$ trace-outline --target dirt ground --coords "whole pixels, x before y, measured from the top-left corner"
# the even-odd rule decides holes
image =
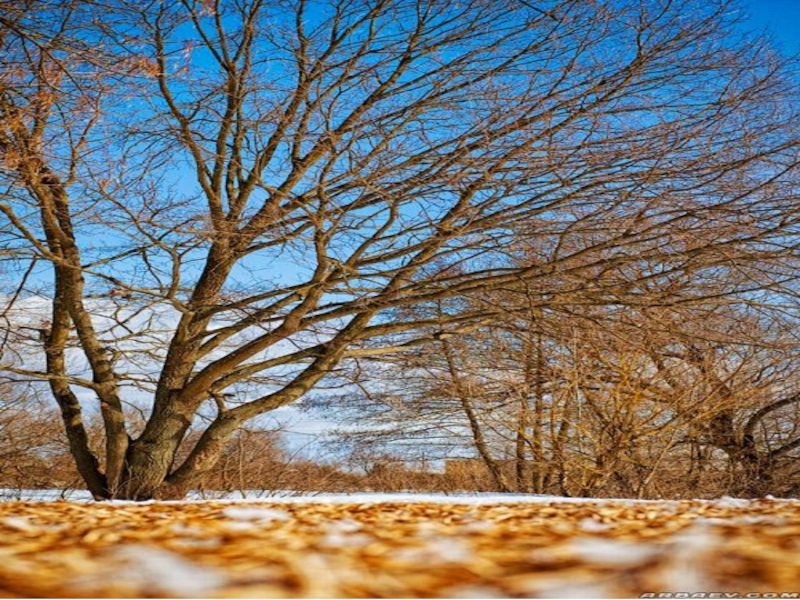
[[[800,590],[800,502],[779,500],[646,502],[552,502],[476,505],[453,503],[155,503],[139,505],[126,503],[0,502],[0,597],[70,597],[367,598],[620,597],[656,596],[663,592],[762,593],[769,597],[791,597]]]

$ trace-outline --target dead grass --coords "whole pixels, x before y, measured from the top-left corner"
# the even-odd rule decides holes
[[[761,500],[748,503],[732,501],[544,503],[489,505],[414,503],[327,504],[323,503],[205,503],[102,504],[9,502],[0,504],[0,594],[9,597],[223,597],[293,598],[304,597],[541,597],[563,596],[634,597],[647,592],[800,592],[800,502]]]

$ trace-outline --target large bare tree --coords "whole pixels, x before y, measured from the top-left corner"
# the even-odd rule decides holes
[[[389,353],[469,330],[493,317],[499,308],[459,305],[433,321],[403,308],[527,281],[541,305],[686,303],[719,291],[717,274],[734,268],[742,274],[723,296],[783,285],[799,215],[792,211],[797,152],[795,91],[784,63],[758,38],[734,35],[736,8],[729,1],[524,0],[195,0],[139,2],[74,0],[70,2],[12,3],[0,24],[3,53],[0,96],[4,237],[17,252],[20,277],[7,288],[5,314],[23,314],[47,300],[49,316],[6,338],[3,368],[16,377],[46,381],[60,406],[78,468],[96,497],[143,499],[182,494],[213,466],[231,435],[246,421],[302,397],[345,360]],[[698,278],[691,294],[649,293],[647,283],[686,272]],[[91,448],[80,412],[84,402],[101,412],[105,428],[105,448]],[[523,234],[547,251],[520,261],[513,239]],[[175,458],[191,427],[205,417],[203,434],[179,462]],[[146,394],[144,428],[134,430],[127,421]],[[625,272],[624,264],[650,265]]]

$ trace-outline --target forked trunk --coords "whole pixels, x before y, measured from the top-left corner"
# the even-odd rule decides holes
[[[236,419],[217,418],[202,435],[183,462],[178,467],[176,459],[180,445],[186,430],[181,419],[173,415],[172,419],[160,423],[161,427],[149,429],[130,447],[124,481],[108,498],[142,501],[153,499],[181,499],[202,480],[209,471],[215,467],[228,441],[241,423]],[[159,434],[153,433],[155,429]]]
[[[202,463],[196,467],[180,468],[180,477],[175,477],[171,467],[175,464],[175,454],[170,443],[163,441],[147,447],[134,444],[124,477],[117,489],[109,492],[104,499],[114,499],[138,501],[145,501],[153,499],[170,500],[178,500],[184,498],[189,491],[195,487],[216,464],[222,453],[225,444],[220,444],[215,448],[205,451]]]
[[[124,479],[114,495],[115,499],[121,499],[141,501],[164,497],[162,489],[168,476],[175,459],[175,447],[167,440],[162,440],[156,443],[145,445],[137,442],[132,446]],[[169,496],[174,498],[175,492],[170,492]]]

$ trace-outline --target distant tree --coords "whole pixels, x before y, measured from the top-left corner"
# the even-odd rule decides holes
[[[78,486],[81,482],[69,453],[60,418],[55,410],[47,405],[32,390],[17,382],[0,382],[0,488],[12,489],[65,488]]]
[[[589,307],[523,311],[519,301],[530,297],[524,293],[486,294],[508,309],[506,317],[474,332],[441,338],[438,343],[364,365],[351,373],[357,386],[339,395],[317,397],[309,406],[342,423],[331,445],[345,445],[355,457],[382,456],[389,450],[409,461],[423,456],[438,459],[467,458],[463,469],[486,476],[494,490],[591,496],[738,495],[795,494],[800,481],[793,466],[800,455],[798,355],[800,348],[796,335],[796,316],[768,309],[715,304],[675,307]]]
[[[280,484],[281,475],[291,458],[281,446],[279,433],[273,431],[243,428],[235,433],[213,469],[208,472],[199,486],[202,489],[228,491],[262,490],[275,489],[276,484]],[[198,431],[194,436],[195,440],[187,439],[189,451],[202,431]]]
[[[212,469],[234,432],[255,416],[296,401],[349,359],[379,356],[468,331],[501,315],[502,307],[458,304],[435,320],[400,309],[529,282],[537,306],[663,305],[781,285],[796,246],[797,103],[788,68],[763,40],[735,35],[735,5],[727,1],[423,0],[215,0],[141,3],[72,0],[68,2],[12,3],[0,22],[0,135],[3,241],[22,251],[28,266],[8,288],[3,310],[22,319],[38,295],[50,304],[39,337],[8,335],[1,365],[8,372],[46,382],[59,405],[77,467],[95,497],[141,499],[182,495]],[[87,402],[101,412],[105,434],[102,459],[89,444],[81,408]],[[685,273],[696,279],[691,293],[649,292],[647,284]],[[200,414],[211,419],[190,452],[177,461],[178,450]],[[542,255],[518,253],[513,242],[521,235],[536,239]],[[129,427],[132,407],[147,397],[142,431]],[[746,275],[726,289],[715,285],[720,273],[734,269]]]

